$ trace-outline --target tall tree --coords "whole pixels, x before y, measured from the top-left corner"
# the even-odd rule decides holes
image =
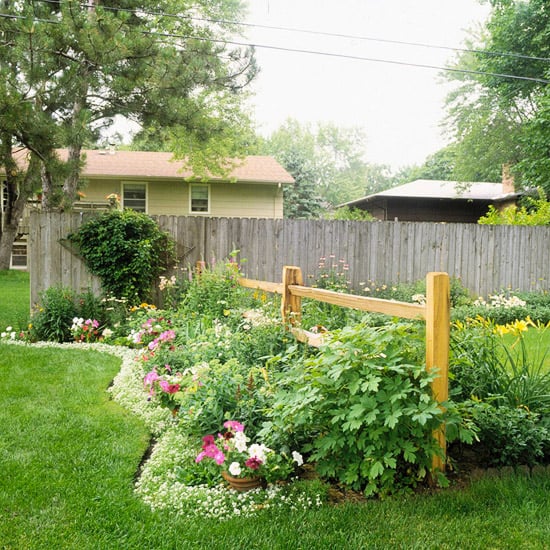
[[[74,0],[4,0],[0,12],[0,126],[4,168],[10,163],[6,153],[14,146],[24,147],[38,164],[45,208],[70,208],[75,197],[83,162],[82,148],[96,139],[101,130],[111,125],[115,116],[122,115],[145,127],[161,128],[170,135],[172,148],[177,156],[186,158],[197,173],[222,170],[223,159],[237,154],[249,120],[242,108],[242,90],[255,74],[253,52],[233,47],[226,42],[238,29],[231,21],[237,21],[243,7],[239,0],[124,0],[92,0],[85,2]],[[67,147],[68,157],[61,165],[55,154],[56,147]],[[19,184],[26,178],[19,177],[18,196],[23,199],[29,190]],[[0,268],[6,267],[2,256],[4,233],[0,245]],[[27,113],[26,117],[13,120],[14,113]]]
[[[541,185],[550,193],[549,157],[550,153],[550,128],[548,124],[548,109],[550,89],[547,82],[550,78],[550,13],[547,0],[492,0],[492,12],[482,32],[476,40],[467,44],[472,51],[462,53],[453,67],[477,72],[468,74],[451,73],[461,84],[448,98],[448,125],[457,143],[455,165],[455,174],[458,179],[473,181],[482,179],[492,181],[499,178],[502,163],[512,163],[517,182],[525,186]],[[515,75],[523,79],[516,79],[496,75]]]
[[[285,192],[285,217],[317,217],[321,211],[364,195],[390,186],[391,180],[387,166],[369,164],[364,159],[365,139],[360,129],[354,128],[341,128],[331,124],[318,124],[313,128],[308,124],[302,124],[290,118],[266,140],[263,147],[264,151],[275,156],[295,178],[296,183],[293,189],[289,188]]]

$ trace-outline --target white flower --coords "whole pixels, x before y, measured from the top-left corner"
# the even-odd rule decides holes
[[[245,432],[236,432],[234,437],[235,447],[237,451],[242,453],[247,451],[247,447],[247,443],[246,445],[248,439],[244,433]]]
[[[302,466],[303,464],[303,459],[302,455],[298,452],[297,451],[293,451],[292,454],[293,461],[296,462],[298,466]]]
[[[266,461],[266,457],[267,453],[271,451],[271,450],[263,444],[251,444],[248,450],[250,457],[255,457],[263,463],[267,462]]]
[[[6,332],[10,332],[14,329],[10,326],[9,326],[6,328]]]
[[[229,467],[228,469],[230,474],[233,476],[237,476],[241,474],[241,467],[238,462],[232,462]]]
[[[112,336],[113,335],[113,331],[111,329],[107,328],[105,328],[102,333],[102,335],[106,338],[108,338]]]

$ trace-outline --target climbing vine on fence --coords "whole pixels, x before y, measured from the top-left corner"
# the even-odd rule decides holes
[[[76,245],[90,272],[99,277],[106,292],[120,298],[126,298],[131,303],[138,303],[149,298],[154,281],[173,263],[175,246],[168,234],[160,230],[155,221],[145,214],[129,210],[111,210],[83,224],[77,231],[69,236],[69,240]]]

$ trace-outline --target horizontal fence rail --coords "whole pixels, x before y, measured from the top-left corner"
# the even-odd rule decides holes
[[[333,266],[348,276],[353,289],[375,288],[377,284],[412,283],[423,279],[427,271],[444,272],[457,279],[475,295],[486,296],[504,289],[527,291],[536,290],[550,290],[550,227],[492,226],[469,224],[423,223],[413,222],[366,222],[331,220],[297,220],[155,216],[161,228],[171,234],[177,243],[177,251],[181,266],[193,265],[200,259],[208,263],[225,258],[233,250],[240,250],[240,257],[248,261],[240,266],[247,278],[274,282],[278,279],[284,265],[300,266],[307,282],[319,275],[319,264],[322,258],[328,269]],[[69,233],[76,230],[82,222],[95,214],[91,212],[69,213],[44,213],[32,212],[29,241],[29,268],[31,272],[31,299],[35,303],[39,292],[54,284],[63,284],[77,289],[98,288],[98,282],[88,274],[83,263],[62,243]]]
[[[299,325],[301,318],[301,298],[312,299],[343,307],[347,307],[411,319],[419,318],[425,321],[426,331],[426,369],[438,373],[431,384],[433,396],[440,404],[448,400],[448,379],[450,336],[450,287],[448,273],[427,273],[426,278],[426,303],[422,305],[380,299],[364,298],[349,294],[303,286],[303,276],[300,268],[296,266],[283,266],[282,284],[241,278],[237,281],[244,287],[282,295],[281,305],[282,323],[293,326],[292,331],[297,340],[319,348],[323,343],[323,335],[302,329]],[[445,427],[441,426],[434,434],[444,457],[446,457],[446,444]],[[433,470],[445,471],[445,459],[435,454],[432,461]],[[199,274],[203,266],[198,267]]]

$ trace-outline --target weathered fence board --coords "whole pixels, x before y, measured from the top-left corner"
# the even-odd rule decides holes
[[[360,289],[360,284],[413,282],[423,279],[427,271],[443,271],[461,279],[462,283],[476,295],[486,296],[501,289],[524,290],[550,290],[550,227],[484,226],[473,224],[454,224],[403,222],[372,222],[222,218],[160,216],[156,218],[160,226],[174,236],[178,243],[177,249],[181,267],[192,265],[198,260],[222,260],[233,250],[240,249],[240,257],[248,260],[241,266],[246,277],[273,282],[278,279],[284,265],[295,265],[301,268],[307,285],[319,272],[319,259],[326,256],[326,265],[330,267],[333,261],[342,267],[342,260],[349,265],[349,275],[353,288]],[[29,263],[31,274],[31,298],[34,303],[42,290],[57,283],[78,289],[98,288],[97,280],[89,276],[81,261],[59,243],[92,214],[32,213],[29,246]]]

